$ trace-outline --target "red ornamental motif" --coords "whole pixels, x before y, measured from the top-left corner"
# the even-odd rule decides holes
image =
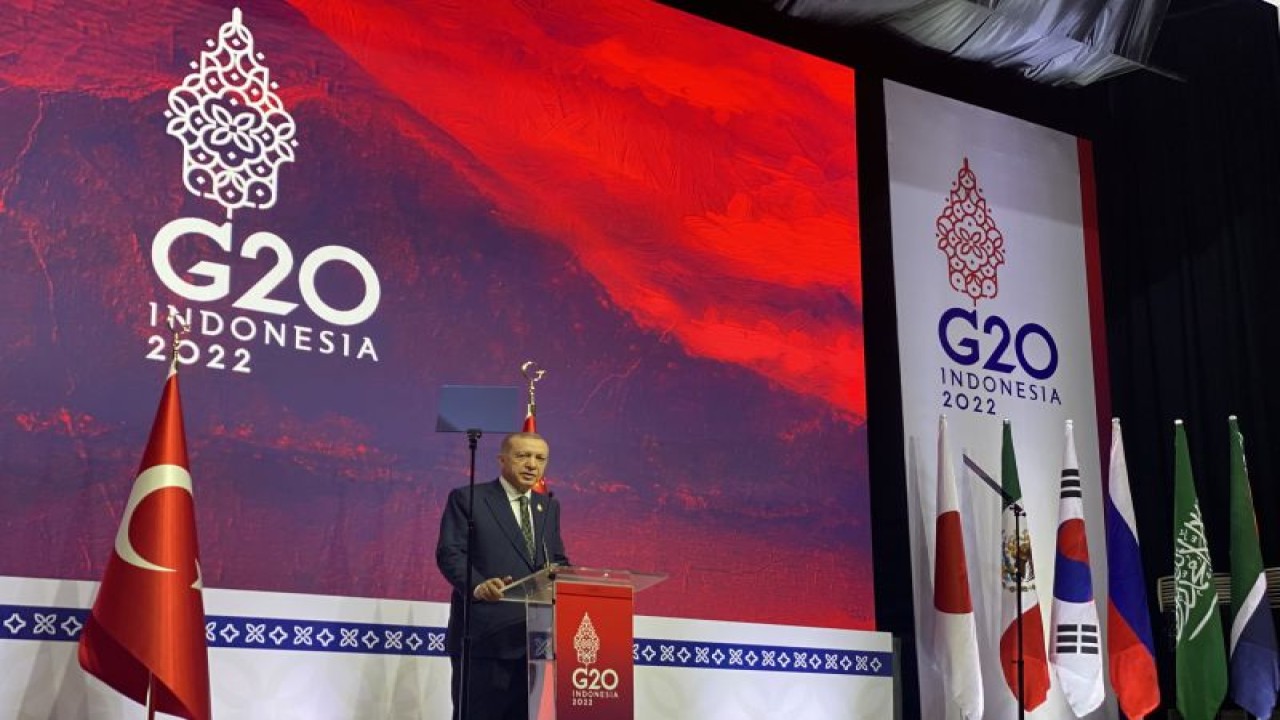
[[[938,248],[947,255],[949,280],[952,288],[969,296],[976,303],[979,298],[995,298],[998,293],[997,268],[1005,263],[1003,235],[993,221],[974,172],[970,168],[966,157],[950,192],[947,203],[936,222]]]

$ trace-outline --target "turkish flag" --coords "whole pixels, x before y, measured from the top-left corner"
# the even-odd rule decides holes
[[[176,371],[170,371],[139,471],[128,500],[102,582],[79,643],[79,663],[88,672],[138,703],[146,704],[149,686],[153,710],[193,720],[211,719],[207,649],[193,497]]]
[[[536,416],[533,405],[531,402],[527,407],[527,413],[522,428],[522,432],[536,433]],[[549,494],[550,492],[545,476],[539,478],[532,489],[533,492],[543,494]]]

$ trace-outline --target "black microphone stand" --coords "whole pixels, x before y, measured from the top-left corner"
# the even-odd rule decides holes
[[[473,578],[475,525],[474,514],[475,470],[478,441],[482,434],[480,429],[467,429],[469,451],[469,474],[466,554],[467,558],[466,577],[465,583],[470,591],[464,593],[462,630],[463,632],[460,665],[460,688],[458,704],[458,720],[468,720],[471,644],[470,623],[474,598]]]
[[[1020,541],[1022,536],[1021,522],[1025,515],[1025,509],[972,459],[966,455],[962,455],[965,466],[971,469],[987,486],[1001,497],[1003,503],[1008,505],[1014,516],[1014,545],[1015,549],[1014,576],[1016,588],[1016,598],[1015,635],[1017,642],[1015,661],[1017,672],[1017,690],[1018,720],[1025,720],[1025,686],[1022,597],[1025,577],[1025,561]]]
[[[1026,513],[1017,502],[1010,502],[1010,508],[1014,516],[1016,557],[1015,562],[1016,604],[1016,615],[1015,619],[1016,635],[1018,645],[1015,659],[1017,670],[1018,694],[1018,720],[1025,720],[1025,683],[1022,598],[1025,568],[1025,562],[1020,541],[1021,537],[1021,519]]]

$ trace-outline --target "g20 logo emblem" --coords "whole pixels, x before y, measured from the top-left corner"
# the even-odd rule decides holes
[[[298,290],[307,308],[319,318],[335,326],[353,326],[368,320],[379,306],[381,291],[377,273],[367,259],[352,249],[335,244],[317,248],[304,257],[297,271]],[[151,261],[157,275],[167,288],[186,299],[198,302],[209,302],[224,299],[230,293],[231,267],[226,264],[203,260],[186,269],[189,274],[208,281],[200,284],[188,281],[175,271],[171,261],[171,248],[182,236],[193,235],[207,237],[226,253],[233,251],[232,228],[230,223],[217,224],[197,218],[178,218],[168,223],[158,231],[152,244]],[[282,238],[272,232],[258,231],[246,238],[239,250],[240,257],[253,260],[265,251],[274,255],[275,264],[231,304],[236,308],[283,316],[290,314],[298,304],[270,297],[270,293],[292,275],[294,262],[292,250]],[[342,263],[355,270],[364,285],[362,299],[354,307],[347,309],[336,308],[321,297],[315,282],[318,271],[328,263]]]
[[[168,93],[167,132],[183,145],[182,179],[189,194],[222,205],[227,219],[220,224],[199,218],[181,217],[166,223],[153,237],[150,260],[157,278],[173,293],[196,304],[222,301],[245,282],[233,283],[233,273],[248,272],[247,263],[233,263],[235,257],[272,263],[231,301],[232,307],[248,313],[227,318],[214,310],[199,310],[204,346],[188,338],[180,342],[179,361],[188,365],[207,357],[207,367],[227,370],[223,357],[235,357],[234,372],[250,373],[252,356],[248,348],[224,346],[223,327],[229,328],[231,341],[242,343],[255,341],[299,351],[378,362],[373,339],[344,330],[368,321],[377,310],[382,295],[378,275],[370,261],[357,251],[341,245],[326,245],[310,251],[296,264],[292,248],[281,236],[269,231],[253,232],[237,244],[233,239],[232,215],[239,209],[266,210],[276,205],[280,167],[295,160],[297,126],[276,92],[277,88],[238,7],[190,67],[192,71]],[[350,267],[359,278],[358,301],[335,302],[331,292],[327,299],[316,280],[322,269],[333,264]],[[173,250],[177,242],[210,241],[224,254],[226,261],[203,259],[180,270],[174,267]],[[283,283],[294,285],[303,305],[329,328],[254,318],[252,313],[280,317],[290,316],[300,304],[278,296]],[[165,337],[151,335],[149,359],[164,360]],[[152,321],[160,314],[157,302],[152,304]],[[192,310],[187,308],[187,325],[192,325]]]
[[[981,362],[982,369],[1009,375],[1019,369],[1036,380],[1047,380],[1055,373],[1059,360],[1058,348],[1050,332],[1036,322],[1025,323],[1014,331],[1004,319],[997,315],[988,316],[979,324],[980,318],[976,310],[950,308],[939,318],[938,335],[943,350],[951,360],[962,366],[974,366]],[[953,342],[953,324],[958,326],[954,331],[957,337]],[[1012,359],[1009,354],[1011,347],[1013,351]]]
[[[617,689],[619,682],[619,677],[616,671],[607,668],[603,670],[592,668],[578,667],[571,675],[571,680],[574,688],[580,690],[601,690],[610,691]]]

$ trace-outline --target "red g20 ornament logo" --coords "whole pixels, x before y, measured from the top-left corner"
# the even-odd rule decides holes
[[[976,175],[965,156],[935,225],[937,248],[945,255],[949,287],[968,298],[968,307],[950,307],[939,318],[937,330],[940,347],[954,366],[941,368],[943,407],[997,415],[996,401],[998,397],[1062,404],[1057,389],[1045,384],[1056,372],[1059,360],[1058,346],[1048,329],[1037,322],[1012,323],[996,313],[984,315],[976,308],[979,300],[996,298],[1000,292],[999,269],[1006,264],[1005,236],[997,226]]]

